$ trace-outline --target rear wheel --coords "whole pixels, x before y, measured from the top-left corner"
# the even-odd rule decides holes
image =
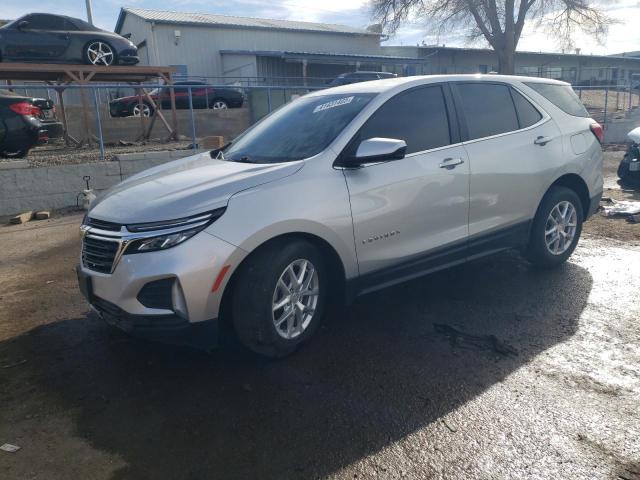
[[[234,326],[239,339],[247,347],[255,352],[268,357],[283,357],[293,352],[302,344],[309,340],[318,327],[325,307],[327,294],[327,271],[321,253],[311,244],[304,241],[295,241],[285,244],[274,244],[259,252],[242,267],[234,284],[232,303]]]
[[[569,188],[558,186],[554,186],[547,192],[540,205],[532,226],[530,239],[526,254],[527,258],[535,265],[545,268],[551,268],[559,265],[567,260],[575,249],[581,234],[583,220],[584,216],[581,202],[577,194]]]
[[[20,149],[18,150],[12,151],[6,150],[0,151],[0,156],[4,158],[24,158],[28,153],[28,149]]]

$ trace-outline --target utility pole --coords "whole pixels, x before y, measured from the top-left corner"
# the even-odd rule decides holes
[[[91,0],[85,0],[86,4],[87,18],[89,24],[93,25],[92,13],[92,9]]]

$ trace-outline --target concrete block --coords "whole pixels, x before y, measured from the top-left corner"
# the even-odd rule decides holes
[[[224,137],[220,136],[204,136],[199,142],[199,147],[203,149],[209,150],[221,148],[225,143]]]
[[[39,211],[35,213],[34,218],[37,220],[45,220],[50,218],[50,212],[48,211]]]
[[[13,160],[9,161],[0,161],[0,170],[14,169],[21,168],[29,168],[29,162],[25,160]]]
[[[28,222],[32,218],[33,214],[33,211],[29,211],[22,213],[11,218],[10,221],[11,224],[20,224]]]

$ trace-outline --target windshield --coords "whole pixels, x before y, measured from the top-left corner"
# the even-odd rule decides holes
[[[376,94],[339,94],[309,97],[303,97],[281,108],[264,119],[233,142],[223,153],[226,160],[256,163],[275,163],[299,160],[313,156],[323,151],[368,103]]]

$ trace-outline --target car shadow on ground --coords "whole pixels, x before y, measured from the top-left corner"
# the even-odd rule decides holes
[[[36,390],[48,408],[70,412],[77,435],[97,449],[117,455],[127,465],[114,473],[113,478],[184,478],[193,479],[232,478],[314,478],[331,474],[423,428],[471,400],[545,350],[573,336],[592,287],[590,272],[570,262],[555,271],[536,271],[514,254],[480,261],[368,295],[329,317],[313,342],[290,358],[276,361],[261,360],[237,348],[227,347],[212,355],[134,340],[107,327],[92,314],[45,325],[0,344],[7,357],[22,355],[28,360],[8,383],[12,402]],[[445,333],[459,331],[479,336],[488,334],[518,352],[496,351],[496,341],[468,342]]]

